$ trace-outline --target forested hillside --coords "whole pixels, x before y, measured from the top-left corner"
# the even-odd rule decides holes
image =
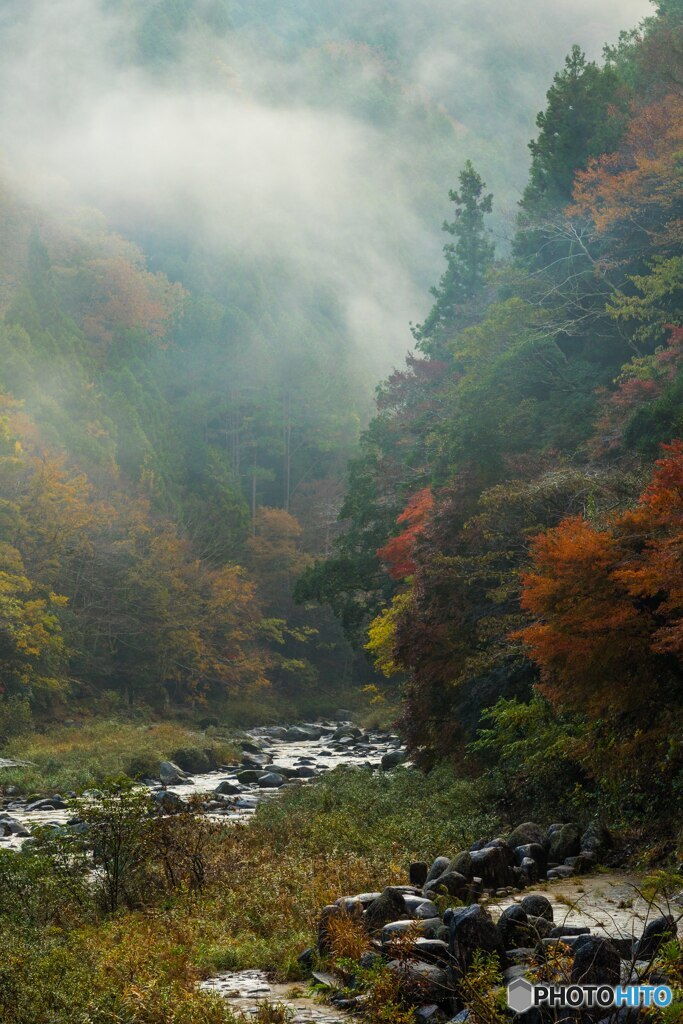
[[[370,413],[373,382],[410,344],[408,320],[420,314],[439,255],[438,223],[459,161],[472,154],[501,185],[494,215],[499,246],[509,247],[511,216],[524,175],[522,144],[530,129],[529,95],[541,95],[560,38],[574,31],[573,19],[560,14],[547,25],[548,42],[527,59],[510,40],[503,63],[488,59],[505,37],[504,25],[490,32],[483,51],[470,45],[481,35],[473,7],[466,4],[456,22],[440,5],[380,12],[373,3],[354,3],[339,22],[336,6],[185,0],[30,3],[9,1],[0,12],[0,64],[2,148],[0,288],[2,667],[3,732],[19,727],[31,713],[43,719],[133,707],[233,708],[272,693],[283,710],[333,706],[340,689],[373,676],[363,653],[352,650],[328,608],[292,600],[295,580],[314,558],[332,553],[347,464]],[[605,25],[615,31],[616,5],[608,4]],[[442,30],[438,62],[434,63],[433,39]],[[595,48],[601,26],[588,27]]]
[[[484,770],[506,804],[528,813],[540,806],[570,814],[599,801],[612,817],[632,821],[679,800],[683,766],[681,705],[683,674],[681,567],[683,477],[681,180],[683,7],[673,0],[593,63],[576,45],[553,80],[530,147],[531,166],[510,258],[498,259],[486,228],[496,201],[484,182],[488,169],[465,164],[451,198],[443,274],[435,288],[433,309],[414,331],[415,353],[378,388],[376,415],[362,438],[342,512],[346,525],[332,557],[305,571],[298,594],[330,602],[353,643],[366,649],[388,681],[377,699],[401,702],[400,722],[416,760],[428,767],[442,758],[468,759],[475,773]]]

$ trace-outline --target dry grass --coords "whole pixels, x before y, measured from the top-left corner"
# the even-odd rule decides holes
[[[2,785],[14,785],[20,792],[37,794],[75,791],[101,784],[106,779],[123,774],[134,776],[147,774],[156,775],[160,761],[182,748],[212,748],[218,761],[230,759],[237,752],[229,742],[175,723],[145,724],[106,720],[68,727],[62,726],[13,738],[1,751],[2,756],[34,762],[30,767],[4,770],[1,779]]]

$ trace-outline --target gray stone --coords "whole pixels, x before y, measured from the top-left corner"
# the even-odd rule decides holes
[[[425,895],[429,897],[432,893],[435,895],[446,894],[458,900],[464,901],[468,898],[469,886],[467,879],[462,875],[454,871],[449,870],[430,882],[425,888]]]
[[[406,759],[406,755],[404,751],[400,750],[392,750],[384,754],[381,759],[381,768],[384,770],[390,770],[404,763]]]
[[[597,822],[592,822],[585,831],[581,837],[580,846],[581,851],[589,852],[595,855],[597,861],[601,861],[608,852],[612,845],[613,840],[610,832],[605,826]]]
[[[590,928],[586,926],[576,926],[566,925],[562,924],[554,927],[550,933],[550,937],[558,937],[577,936],[590,934]]]
[[[387,969],[401,978],[403,982],[402,986],[408,995],[418,990],[423,998],[432,999],[439,1004],[449,997],[451,990],[447,972],[435,965],[424,962],[420,962],[408,965],[398,960],[392,960],[387,965]]]
[[[566,823],[557,828],[550,826],[554,831],[549,830],[548,841],[548,861],[562,865],[566,858],[579,854],[581,847],[581,831],[578,825],[574,823]]]
[[[563,864],[549,870],[548,870],[546,878],[550,880],[565,879],[572,876],[576,873],[573,868]]]
[[[539,917],[528,914],[527,918],[528,922],[529,936],[531,940],[537,942],[544,938],[549,937],[553,927],[552,923],[544,917]]]
[[[216,788],[214,792],[219,795],[238,795],[241,791],[240,786],[228,780],[223,780]]]
[[[177,813],[187,809],[188,805],[179,795],[173,792],[162,789],[155,792],[151,798],[164,813]]]
[[[381,940],[384,945],[389,943],[393,940],[408,933],[415,933],[427,938],[434,938],[437,930],[441,925],[441,918],[417,921],[413,919],[407,919],[390,922],[382,927]],[[434,923],[438,920],[438,924]]]
[[[588,873],[594,869],[597,862],[597,858],[595,854],[589,851],[582,850],[576,857],[570,857],[565,860],[565,864],[572,867],[575,873],[580,874],[584,874]]]
[[[245,769],[238,772],[236,776],[237,779],[241,784],[246,785],[258,783],[259,779],[266,774],[263,770],[255,769]]]
[[[530,917],[542,917],[546,919],[550,922],[554,920],[552,903],[544,896],[540,895],[532,894],[525,897],[521,900],[520,905]]]
[[[577,942],[573,948],[576,950],[572,966],[571,981],[575,984],[597,984],[616,985],[620,983],[620,959],[619,952],[607,939],[590,935],[581,937],[581,945]]]
[[[489,914],[479,904],[458,910],[446,911],[443,922],[449,926],[449,951],[461,970],[466,971],[470,967],[476,950],[497,955],[502,965],[505,965],[505,951],[498,928],[491,919]]]
[[[418,937],[413,945],[415,955],[420,959],[428,962],[441,963],[448,963],[450,960],[450,956],[447,943],[442,940],[423,937]]]
[[[448,857],[440,856],[434,860],[429,870],[425,883],[425,889],[431,881],[446,872],[449,868],[451,862]]]
[[[184,771],[176,764],[171,761],[162,761],[159,768],[159,777],[163,785],[170,785],[182,783],[187,781],[188,777]]]
[[[636,960],[651,960],[656,954],[661,946],[677,937],[676,923],[672,915],[667,915],[655,919],[648,923],[640,939],[634,944],[633,953]]]
[[[535,844],[543,846],[546,840],[546,831],[534,822],[525,822],[517,827],[507,838],[508,845],[513,849],[519,846],[525,846],[531,844]]]
[[[527,945],[529,936],[528,917],[523,908],[516,903],[503,910],[497,922],[504,948],[508,949]]]
[[[547,859],[544,846],[537,843],[528,843],[530,844],[521,845],[514,848],[513,853],[516,864],[521,866],[524,860],[528,858],[532,859],[537,863],[540,874],[546,871],[547,865]]]
[[[482,878],[484,887],[496,890],[513,883],[514,879],[511,869],[512,851],[503,846],[496,845],[484,847],[480,850],[471,852],[473,873]]]
[[[318,770],[307,765],[301,765],[295,769],[295,778],[308,779],[317,777],[319,773]]]
[[[268,772],[260,776],[258,783],[259,788],[265,788],[276,789],[281,787],[285,782],[285,778],[281,775],[272,772]]]
[[[408,910],[403,895],[391,887],[387,887],[379,897],[368,906],[364,913],[364,918],[366,926],[370,932],[378,930],[388,923],[408,918]]]
[[[521,861],[520,872],[521,880],[526,887],[539,881],[540,875],[539,865],[533,858],[526,857]]]
[[[462,851],[453,858],[449,863],[448,870],[456,872],[462,875],[467,879],[471,879],[474,873],[473,862],[472,857],[469,851]]]

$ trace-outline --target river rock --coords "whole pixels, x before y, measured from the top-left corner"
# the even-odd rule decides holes
[[[162,761],[159,768],[159,778],[164,786],[188,782],[188,776],[178,765],[171,761]]]
[[[521,881],[525,887],[532,885],[539,881],[541,873],[537,862],[533,858],[525,857],[522,861],[520,867],[520,873]]]
[[[430,867],[425,883],[424,889],[428,887],[431,881],[443,874],[448,870],[451,862],[448,857],[440,856],[435,859]]]
[[[27,837],[32,833],[17,819],[5,813],[0,816],[0,834],[7,836],[14,835],[18,837]]]
[[[536,862],[540,874],[544,873],[547,868],[547,859],[544,846],[538,843],[531,843],[518,846],[513,849],[513,855],[517,865],[521,866],[525,858],[531,858]]]
[[[423,1000],[430,999],[437,1003],[443,1003],[451,993],[451,988],[447,972],[436,965],[423,962],[408,965],[399,960],[392,960],[387,965],[387,969],[401,978],[405,994],[409,998],[419,992]]]
[[[282,738],[287,742],[303,742],[320,739],[323,734],[322,730],[318,727],[314,726],[293,726],[288,728]]]
[[[575,873],[574,869],[567,865],[563,864],[549,870],[548,871],[546,876],[548,880],[566,879],[574,875]]]
[[[474,955],[477,950],[496,955],[503,966],[505,966],[505,951],[499,930],[486,910],[478,904],[461,909],[445,911],[444,922],[449,927],[449,951],[462,972],[466,971],[471,965]]]
[[[294,775],[293,777],[304,779],[308,779],[315,778],[319,774],[318,770],[307,765],[301,765],[295,769]]]
[[[528,945],[529,935],[528,916],[522,907],[516,903],[503,910],[498,921],[498,927],[505,950]]]
[[[32,802],[25,806],[25,810],[29,812],[37,811],[58,810],[65,810],[68,806],[65,800],[58,794],[48,798],[43,798]]]
[[[636,960],[651,960],[656,954],[661,946],[677,937],[677,928],[673,916],[667,915],[652,920],[646,927],[640,939],[634,944],[633,953]]]
[[[384,754],[381,759],[381,768],[384,770],[390,770],[404,763],[406,759],[406,755],[404,751],[400,750],[392,750]]]
[[[378,898],[371,903],[364,912],[364,922],[369,931],[373,932],[380,929],[386,924],[408,918],[408,909],[405,902],[404,896],[393,887],[387,887]]]
[[[521,900],[519,905],[524,909],[528,916],[537,917],[542,917],[552,923],[554,919],[553,907],[551,902],[545,896],[533,894],[525,897]]]
[[[206,773],[211,771],[215,768],[217,763],[215,755],[211,748],[200,749],[196,748],[183,748],[174,752],[172,760],[169,763],[177,765],[183,772],[193,774]]]
[[[222,780],[216,788],[214,792],[218,795],[238,795],[241,791],[240,786],[229,780]]]
[[[513,849],[520,846],[526,846],[530,844],[537,844],[543,846],[546,840],[546,831],[534,822],[525,822],[517,827],[507,838],[508,845]]]
[[[599,984],[618,985],[620,981],[620,954],[608,939],[595,936],[582,936],[582,944],[576,943],[574,947],[576,951],[572,966],[571,980],[573,984]]]
[[[260,769],[243,769],[237,773],[236,778],[242,784],[246,785],[256,783],[258,783],[259,779],[267,773]]]
[[[281,787],[285,782],[285,778],[281,775],[271,772],[260,775],[258,782],[259,788],[268,789],[276,789]]]
[[[186,809],[188,805],[180,796],[172,791],[161,789],[152,794],[151,798],[164,813],[177,813]]]
[[[472,857],[470,851],[462,851],[455,856],[449,863],[448,870],[456,872],[464,876],[468,879],[472,878],[474,874],[474,866]]]
[[[512,851],[505,846],[489,845],[480,850],[471,852],[473,870],[476,875],[482,879],[484,886],[497,890],[513,883],[514,879],[511,870]]]
[[[441,963],[448,963],[450,960],[450,956],[447,943],[442,940],[423,937],[418,937],[413,944],[413,949],[417,957],[428,962]]]
[[[574,823],[568,823],[555,826],[551,826],[548,832],[548,863],[562,864],[567,857],[578,855],[581,847],[581,831],[578,825]]]
[[[449,870],[429,883],[425,888],[425,896],[430,897],[430,894],[437,895],[441,894],[445,891],[448,895],[462,902],[467,899],[469,891],[469,887],[467,879],[462,875],[457,872]]]
[[[583,834],[580,841],[580,852],[584,851],[593,854],[598,862],[602,860],[609,850],[613,842],[611,834],[605,826],[597,822],[591,823]]]

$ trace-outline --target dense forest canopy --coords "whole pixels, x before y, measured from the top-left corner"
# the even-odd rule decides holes
[[[442,227],[452,239],[444,247],[445,264],[429,315],[414,329],[415,353],[377,389],[377,413],[362,437],[341,514],[346,523],[332,557],[309,567],[297,586],[300,598],[325,600],[335,609],[351,642],[367,650],[401,698],[401,724],[416,760],[429,767],[441,758],[471,758],[499,778],[506,801],[525,790],[531,805],[570,809],[583,801],[602,800],[612,815],[631,818],[680,796],[683,764],[680,556],[681,446],[682,239],[683,8],[672,2],[609,47],[597,63],[575,44],[552,82],[530,146],[531,164],[510,256],[497,260],[486,229],[496,202],[478,169],[466,163],[450,196],[454,212]]]

